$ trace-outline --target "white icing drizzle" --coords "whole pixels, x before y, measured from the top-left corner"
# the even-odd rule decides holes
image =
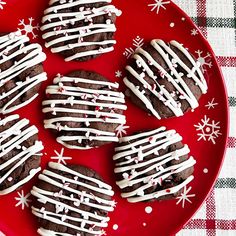
[[[0,126],[4,126],[11,121],[15,121],[15,124],[1,132],[0,133],[0,159],[15,149],[22,150],[18,154],[7,161],[3,162],[0,166],[0,172],[4,171],[7,167],[8,169],[0,178],[0,185],[5,181],[11,181],[12,179],[11,174],[20,166],[34,155],[40,155],[39,152],[43,150],[42,142],[36,141],[32,146],[26,147],[23,145],[24,141],[30,138],[34,135],[38,133],[38,129],[34,126],[29,126],[31,127],[26,128],[29,124],[29,120],[25,119],[19,120],[19,115],[12,115],[0,120]],[[0,195],[4,195],[9,193],[13,191],[30,180],[37,173],[42,169],[38,167],[39,168],[30,170],[29,175],[15,184],[10,187],[6,189],[0,190]],[[4,141],[8,139],[8,141]]]
[[[102,210],[108,212],[113,212],[115,204],[113,200],[107,200],[106,197],[112,197],[114,193],[111,186],[95,178],[86,176],[67,167],[61,164],[49,162],[49,166],[52,170],[45,170],[39,175],[39,179],[62,189],[58,192],[53,192],[44,190],[34,186],[31,192],[32,195],[36,197],[39,202],[55,205],[56,212],[47,211],[43,208],[39,209],[32,206],[32,213],[38,217],[57,224],[66,226],[69,228],[74,229],[80,232],[90,233],[92,235],[102,235],[103,230],[94,230],[95,226],[103,228],[108,226],[109,217],[103,216],[98,214],[97,211]],[[43,228],[39,228],[37,232],[41,235],[57,235],[68,236],[72,234],[51,231]],[[88,212],[78,207],[81,205],[85,205],[93,208],[93,212]],[[80,218],[67,215],[69,211],[81,214],[83,217]],[[80,191],[70,187],[71,184],[83,187],[87,191]],[[55,200],[55,196],[62,200],[67,200],[67,202],[73,202],[73,207],[71,204],[63,203],[59,200]],[[60,175],[54,172],[53,170],[61,170],[65,175]],[[92,193],[101,193],[106,196],[102,198]],[[71,179],[64,176],[67,174],[73,175],[75,179]],[[65,191],[70,194],[64,195],[63,191]],[[91,184],[83,182],[88,180]],[[72,222],[77,222],[77,225],[72,224]],[[95,203],[91,201],[92,199]]]
[[[43,25],[41,28],[42,31],[50,31],[44,33],[42,37],[45,39],[50,40],[44,45],[47,47],[51,47],[51,51],[54,53],[70,50],[80,47],[89,46],[97,46],[95,49],[81,52],[66,58],[65,61],[77,60],[82,57],[93,55],[101,54],[113,51],[114,49],[113,45],[116,43],[116,40],[90,41],[85,41],[87,36],[103,33],[115,32],[116,28],[114,24],[110,18],[106,22],[97,24],[93,23],[93,18],[99,16],[106,15],[110,16],[114,13],[115,15],[120,16],[122,11],[116,9],[114,5],[108,5],[96,8],[86,8],[82,5],[86,4],[103,3],[111,3],[111,0],[63,0],[65,1],[56,0],[54,1],[50,1],[50,7],[44,11],[45,15],[42,20]],[[68,8],[76,6],[80,6],[78,12],[63,12],[58,13],[58,11],[64,11]],[[76,40],[76,43],[66,45],[62,46],[55,46],[59,43],[68,41],[70,40]],[[77,27],[76,24],[80,21],[89,22],[88,26],[83,26]],[[62,29],[62,27],[67,25],[70,24],[72,28],[68,29]],[[60,5],[53,6],[51,5],[55,3],[60,4]],[[55,39],[49,39],[54,36],[58,37]],[[72,35],[68,34],[72,33]]]
[[[186,58],[192,66],[191,70],[170,47],[164,41],[157,39],[151,41],[152,46],[159,54],[168,66],[169,70],[170,71],[166,71],[148,52],[141,48],[137,49],[133,57],[136,61],[138,67],[143,69],[141,75],[135,71],[135,69],[130,66],[126,67],[127,71],[132,75],[147,89],[154,95],[178,117],[183,115],[183,112],[181,108],[181,102],[175,101],[173,97],[178,96],[180,100],[186,100],[190,106],[193,110],[199,106],[198,102],[194,95],[188,86],[183,79],[184,74],[190,79],[192,79],[199,88],[204,95],[207,91],[207,84],[203,74],[200,68],[200,63],[195,61],[189,52],[179,43],[175,41],[171,41],[170,45],[175,47],[183,53]],[[123,81],[127,87],[144,103],[146,107],[156,118],[161,119],[160,115],[146,96],[145,91],[141,91],[139,86],[135,86],[126,76]],[[173,91],[168,91],[157,79],[158,75],[153,72],[151,66],[155,67],[161,75],[162,79],[166,79],[174,86],[175,90]],[[150,77],[153,81],[154,86],[152,86],[145,80],[145,76]],[[179,73],[177,67],[181,67],[181,69],[185,71],[185,73]]]
[[[69,148],[76,149],[89,149],[89,146],[84,147],[77,145],[70,145],[67,141],[78,141],[79,145],[84,139],[91,140],[96,140],[108,142],[118,142],[119,140],[114,132],[110,132],[88,127],[94,122],[101,122],[107,124],[111,123],[114,124],[126,124],[126,116],[116,113],[115,109],[123,110],[127,109],[125,102],[123,93],[109,90],[87,89],[86,88],[74,86],[75,87],[63,85],[67,82],[84,83],[89,84],[108,86],[110,89],[119,87],[118,83],[115,83],[103,81],[99,81],[82,78],[69,77],[57,75],[59,76],[54,79],[54,85],[48,86],[46,90],[46,94],[57,94],[67,96],[63,99],[47,100],[43,101],[43,113],[51,113],[55,115],[58,113],[67,112],[65,116],[60,116],[53,118],[44,120],[44,127],[47,129],[52,129],[67,132],[74,132],[76,134],[68,136],[64,135],[57,138],[58,142]],[[65,125],[61,125],[62,122],[68,122],[70,121],[84,123],[86,127],[75,128],[69,127]],[[73,105],[83,105],[91,107],[91,110],[84,110],[76,108],[73,108]],[[70,117],[68,113],[75,114],[73,113],[83,114],[83,117]],[[70,103],[71,108],[66,108],[62,106]],[[102,110],[110,108],[110,112]]]
[[[29,43],[29,38],[17,31],[4,36],[0,36],[0,65],[10,60],[14,60],[15,62],[11,67],[7,69],[2,71],[0,69],[0,87],[14,79],[26,70],[38,64],[42,63],[46,59],[46,55],[42,51],[42,49],[40,45],[36,43],[25,45],[25,44]],[[35,99],[39,95],[37,93],[29,99],[19,104],[15,105],[14,104],[15,101],[26,93],[31,89],[47,79],[46,73],[41,73],[32,77],[26,77],[24,81],[16,81],[15,86],[4,92],[0,96],[1,100],[7,97],[12,95],[14,92],[19,91],[16,96],[15,96],[9,101],[0,109],[0,113],[5,114],[9,113],[18,109],[28,104]],[[18,48],[16,52],[12,53],[11,54],[11,50]],[[21,59],[17,61],[17,57],[21,56],[22,54],[23,56]]]
[[[190,151],[187,145],[185,145],[181,148],[177,150],[169,152],[163,155],[159,155],[159,151],[166,148],[171,145],[177,143],[183,139],[175,130],[168,130],[164,127],[160,127],[160,128],[147,132],[131,136],[127,136],[120,139],[121,145],[115,149],[116,153],[112,158],[116,162],[115,173],[123,176],[122,180],[116,182],[118,186],[122,189],[138,184],[142,183],[142,185],[132,191],[120,194],[122,197],[133,203],[143,201],[154,199],[157,199],[163,196],[173,194],[177,192],[193,180],[193,176],[189,176],[187,179],[175,186],[168,189],[159,190],[149,194],[145,194],[145,190],[158,184],[162,186],[162,181],[167,180],[171,175],[179,173],[194,165],[196,162],[193,157],[191,157],[181,163],[170,166],[164,168],[163,165],[170,162],[170,161],[177,160],[182,156],[187,155]],[[151,155],[155,155],[152,159],[146,160],[146,158]],[[151,170],[153,174],[148,174]],[[156,170],[154,174],[152,170]],[[122,143],[127,143],[123,145]]]

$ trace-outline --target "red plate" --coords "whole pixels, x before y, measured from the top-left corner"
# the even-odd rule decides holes
[[[222,164],[226,145],[228,126],[228,107],[226,91],[221,73],[212,50],[207,42],[191,21],[179,8],[165,0],[141,0],[137,1],[115,0],[114,4],[124,12],[117,22],[118,30],[116,36],[118,42],[115,51],[91,61],[84,63],[66,63],[60,56],[53,54],[48,50],[44,50],[47,54],[48,58],[45,64],[45,69],[48,73],[48,81],[43,84],[39,98],[29,105],[19,111],[20,115],[29,119],[40,129],[39,136],[44,143],[45,148],[42,166],[45,167],[51,156],[56,156],[54,152],[56,150],[60,153],[62,146],[56,143],[51,133],[43,128],[43,116],[41,112],[41,105],[46,85],[51,83],[54,76],[58,73],[64,74],[72,70],[81,69],[87,69],[97,71],[113,81],[118,81],[122,82],[122,78],[116,77],[120,75],[120,70],[124,75],[124,68],[127,58],[135,48],[143,43],[143,38],[147,41],[153,38],[161,38],[165,40],[177,40],[181,42],[202,62],[209,88],[208,94],[203,96],[200,101],[200,106],[194,113],[190,112],[183,117],[159,121],[140,110],[127,101],[128,106],[127,117],[128,133],[142,129],[154,128],[163,125],[170,129],[176,129],[183,137],[185,142],[190,146],[191,154],[198,160],[195,169],[195,179],[187,188],[190,202],[178,199],[160,202],[131,204],[120,198],[118,189],[115,184],[112,159],[114,144],[108,145],[98,149],[85,151],[64,150],[64,155],[74,157],[70,162],[87,165],[100,173],[106,181],[112,185],[116,192],[115,198],[118,203],[115,212],[110,215],[111,219],[109,228],[107,230],[107,235],[120,236],[140,235],[144,236],[159,235],[164,236],[176,233],[188,221],[201,205],[212,187]],[[23,211],[22,206],[18,201],[19,194],[27,195],[36,179],[34,179],[24,187],[7,196],[0,198],[0,230],[8,236],[32,236],[37,235],[37,221],[26,204]],[[44,9],[49,1],[13,0],[8,0],[1,10],[2,1],[0,1],[0,31],[13,31],[18,28],[22,29],[30,22],[29,18],[33,18],[33,27],[39,23]],[[35,27],[32,31],[36,34],[41,34]],[[153,209],[151,213],[147,214],[145,210]],[[31,30],[31,26],[26,26],[26,30]],[[43,45],[39,35],[38,40]],[[158,7],[159,2],[164,5]]]

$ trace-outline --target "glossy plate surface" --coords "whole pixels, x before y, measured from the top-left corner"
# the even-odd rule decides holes
[[[126,113],[128,126],[127,133],[158,127],[163,125],[170,129],[176,129],[183,137],[183,142],[188,144],[194,157],[197,161],[195,168],[195,178],[186,189],[188,193],[190,202],[179,199],[161,202],[130,204],[120,198],[118,189],[115,184],[112,159],[114,144],[107,145],[98,149],[84,151],[64,150],[64,156],[71,156],[72,160],[67,162],[86,165],[98,171],[105,180],[113,186],[116,193],[115,199],[118,203],[115,212],[110,215],[111,219],[109,227],[106,231],[108,236],[125,236],[136,235],[149,236],[162,236],[174,234],[189,220],[203,202],[211,188],[217,176],[223,160],[227,138],[228,122],[228,112],[227,97],[222,76],[212,51],[209,45],[188,17],[177,7],[168,1],[140,0],[136,1],[114,0],[114,4],[124,12],[117,22],[117,44],[114,52],[102,56],[86,63],[66,62],[59,56],[44,48],[47,55],[47,60],[44,64],[48,75],[48,81],[43,84],[39,96],[35,101],[18,112],[21,116],[29,119],[39,128],[39,137],[45,145],[44,155],[42,159],[43,169],[52,156],[56,156],[55,151],[62,152],[62,146],[56,142],[50,131],[43,128],[43,116],[41,112],[41,103],[44,96],[45,87],[50,84],[57,73],[64,74],[73,70],[84,69],[97,71],[112,81],[120,81],[123,89],[122,78],[124,74],[124,67],[130,54],[136,47],[141,46],[144,41],[148,41],[154,38],[161,38],[165,40],[175,39],[184,44],[199,60],[203,65],[209,88],[208,94],[201,97],[200,107],[193,112],[188,113],[182,117],[159,121],[134,106],[127,100],[128,109]],[[27,196],[36,179],[36,177],[26,185],[11,194],[0,198],[0,231],[9,236],[19,236],[23,235],[32,236],[37,235],[37,221],[31,213],[27,203],[23,208],[18,199],[20,195]],[[33,18],[32,25],[35,26],[39,23],[48,1],[16,0],[6,0],[7,4],[0,11],[0,32],[7,32],[14,31],[18,28],[23,29],[25,24],[27,30],[31,31],[29,24]],[[39,37],[33,40],[43,44],[40,33],[35,27],[32,31]],[[161,6],[148,4],[156,4],[162,2]],[[33,35],[29,32],[31,39]]]

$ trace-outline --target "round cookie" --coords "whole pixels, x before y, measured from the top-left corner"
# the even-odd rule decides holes
[[[101,235],[105,234],[103,228],[107,227],[109,219],[107,215],[108,213],[113,211],[116,204],[111,198],[114,194],[112,187],[105,183],[96,172],[84,166],[72,165],[65,166],[61,164],[50,162],[49,164],[49,168],[43,171],[43,173],[39,175],[39,181],[36,186],[33,187],[31,194],[36,198],[32,206],[32,213],[38,217],[40,228],[38,229],[38,233],[43,236],[50,235],[79,235],[84,236]]]
[[[123,79],[125,84],[128,88],[128,93],[133,103],[140,107],[157,118],[158,119],[167,118],[175,116],[181,116],[190,109],[193,110],[199,106],[198,100],[200,99],[201,95],[207,93],[207,83],[201,70],[201,66],[182,44],[181,44],[176,41],[172,41],[168,44],[159,39],[155,39],[143,47],[136,50],[129,65],[126,67],[127,73],[127,77]]]
[[[37,173],[41,170],[40,165],[40,159],[41,153],[40,153],[43,149],[43,145],[38,139],[37,135],[38,131],[36,127],[29,124],[29,120],[25,119],[19,119],[19,115],[12,115],[0,120],[0,195],[4,195],[9,193],[15,190],[19,187],[26,183]]]
[[[57,136],[57,141],[68,148],[77,149],[89,149],[93,147],[97,147],[110,142],[119,142],[118,138],[116,135],[116,130],[118,126],[126,123],[126,119],[124,115],[122,115],[123,111],[127,109],[125,102],[123,93],[117,91],[119,84],[117,83],[109,82],[102,76],[93,72],[83,71],[77,71],[71,73],[67,76],[58,75],[54,80],[53,85],[46,87],[47,100],[43,101],[43,111],[46,115],[44,122],[44,128],[53,130]]]
[[[5,114],[16,110],[28,104],[35,99],[38,95],[38,91],[40,87],[41,82],[47,79],[46,74],[43,69],[42,62],[46,59],[46,55],[42,51],[42,49],[40,45],[36,43],[30,43],[28,36],[23,35],[19,31],[6,34],[0,35],[0,113]]]
[[[119,146],[115,150],[116,152],[113,158],[115,165],[116,184],[120,187],[122,193],[121,196],[132,203],[144,201],[170,199],[178,196],[183,188],[192,181],[194,177],[192,175],[194,169],[193,167],[196,162],[193,157],[187,158],[190,151],[187,145],[183,145],[181,141],[182,137],[173,130],[167,130],[163,127],[157,129],[150,131],[134,135],[121,138]]]
[[[121,11],[115,8],[115,6],[111,4],[111,0],[81,0],[83,1],[75,0],[74,1],[68,0],[51,0],[49,3],[49,7],[45,10],[41,30],[43,33],[42,37],[46,41],[45,45],[48,49],[50,46],[52,53],[58,53],[64,57],[66,62],[74,60],[85,61],[96,57],[102,54],[110,52],[114,50],[114,45],[117,41],[113,39],[116,29],[115,25],[116,17],[121,15]]]

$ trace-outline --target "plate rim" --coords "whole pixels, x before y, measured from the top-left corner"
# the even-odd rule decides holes
[[[192,218],[199,210],[202,206],[212,190],[221,170],[226,156],[227,145],[228,135],[229,137],[230,119],[228,97],[227,89],[223,73],[222,72],[221,68],[218,63],[217,60],[216,56],[210,44],[203,34],[201,30],[199,28],[193,21],[190,16],[179,7],[175,2],[171,1],[170,0],[170,5],[166,7],[168,12],[168,7],[172,7],[175,11],[179,13],[184,17],[185,17],[188,22],[188,24],[191,24],[194,28],[198,29],[199,36],[204,45],[206,46],[212,56],[212,58],[213,62],[217,69],[217,73],[220,75],[223,87],[224,95],[222,94],[223,95],[226,102],[226,111],[225,115],[224,115],[226,119],[225,126],[223,127],[225,135],[224,134],[225,138],[222,142],[223,143],[222,148],[223,152],[222,156],[217,173],[215,176],[215,178],[210,181],[211,185],[211,187],[207,190],[208,192],[203,199],[199,205],[194,211],[191,215],[190,217],[184,218],[184,219],[181,224],[175,226],[171,231],[172,231],[171,236],[172,234],[174,235],[180,231]],[[45,46],[44,49],[45,51]],[[2,226],[1,222],[0,223]]]
[[[226,126],[224,127],[225,137],[223,147],[223,153],[220,164],[215,177],[211,184],[211,186],[208,190],[208,192],[197,209],[193,212],[189,218],[184,220],[183,224],[180,225],[176,227],[172,231],[174,232],[171,234],[175,235],[176,234],[184,228],[187,224],[200,209],[203,205],[206,200],[209,196],[218,178],[223,166],[224,161],[226,156],[227,146],[227,141],[229,136],[230,120],[229,107],[228,98],[228,94],[226,84],[223,73],[219,64],[218,64],[216,56],[214,51],[209,42],[205,37],[202,32],[200,28],[196,25],[188,14],[178,6],[175,2],[171,1],[170,6],[174,8],[189,21],[190,24],[198,30],[199,35],[204,42],[204,45],[206,45],[209,51],[212,56],[213,62],[215,65],[221,78],[223,86],[224,94],[224,98],[226,101],[226,112],[225,116],[226,120]]]

